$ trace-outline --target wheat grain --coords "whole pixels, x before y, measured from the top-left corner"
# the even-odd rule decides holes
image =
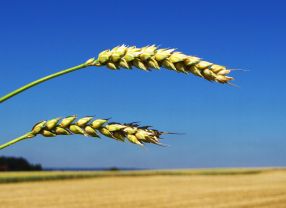
[[[45,121],[41,121],[37,123],[33,126],[32,130],[24,135],[0,146],[0,149],[3,149],[22,140],[32,138],[38,135],[41,135],[45,137],[54,137],[60,135],[69,135],[76,134],[83,135],[89,137],[100,137],[99,134],[101,134],[107,137],[120,141],[125,141],[126,139],[132,143],[142,146],[145,143],[150,143],[159,145],[163,145],[160,142],[160,136],[163,134],[170,134],[166,132],[159,131],[155,129],[151,129],[150,126],[140,126],[137,122],[129,123],[123,123],[109,122],[109,119],[95,119],[91,116],[84,117],[79,119],[74,115],[63,118],[56,118]]]
[[[92,58],[81,64],[55,73],[41,78],[25,85],[7,94],[0,98],[0,103],[1,103],[19,94],[28,89],[46,81],[72,72],[92,66],[106,66],[109,68],[114,70],[122,68],[131,69],[134,67],[147,71],[154,69],[166,68],[174,71],[188,74],[191,73],[210,81],[214,81],[220,83],[227,83],[233,85],[230,81],[234,78],[227,76],[232,70],[223,66],[204,61],[197,57],[186,55],[180,52],[175,51],[175,49],[170,49],[158,48],[157,46],[153,45],[140,48],[136,48],[135,46],[129,47],[124,45],[113,48],[112,50],[105,50],[98,55],[98,59]]]
[[[222,83],[228,83],[234,78],[227,76],[231,71],[224,66],[219,65],[204,61],[197,57],[193,56],[186,55],[180,52],[175,51],[175,49],[167,49],[163,48],[159,49],[157,46],[153,45],[140,48],[136,48],[135,46],[129,47],[123,45],[115,47],[111,50],[106,50],[102,52],[98,55],[98,59],[94,61],[90,61],[89,65],[98,66],[106,66],[109,68],[114,70],[122,68],[131,69],[133,66],[140,69],[147,71],[151,69],[159,69],[162,67],[175,71],[188,74],[188,73],[192,73],[197,76],[201,77],[207,80]]]
[[[126,139],[133,143],[140,145],[143,145],[143,143],[147,143],[160,144],[159,139],[162,134],[168,134],[165,132],[159,131],[155,129],[152,129],[148,126],[141,126],[136,123],[122,123],[109,122],[108,119],[94,119],[94,117],[90,116],[77,119],[77,116],[71,116],[60,119],[62,118],[57,118],[46,121],[42,121],[38,123],[32,128],[31,135],[35,136],[40,134],[46,137],[53,137],[59,135],[65,135],[78,134],[91,137],[99,137],[99,133],[107,137],[118,140],[123,141]]]

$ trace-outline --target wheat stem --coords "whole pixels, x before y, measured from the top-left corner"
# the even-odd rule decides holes
[[[29,132],[25,134],[6,143],[1,145],[0,146],[0,150],[12,145],[20,141],[31,138],[32,137],[33,137],[31,134],[31,132]]]
[[[88,61],[84,63],[70,68],[66,69],[50,75],[44,77],[34,81],[19,88],[15,90],[0,98],[0,103],[1,103],[24,91],[28,89],[41,83],[54,78],[71,72],[84,68],[88,67],[89,65]]]
[[[23,86],[0,98],[0,103],[1,103],[22,92],[34,86],[51,79],[77,70],[91,66],[106,66],[109,68],[114,70],[122,68],[130,69],[133,67],[146,71],[153,69],[165,68],[174,71],[187,74],[191,73],[195,75],[203,78],[209,81],[212,81],[224,84],[226,83],[230,84],[232,77],[226,76],[232,71],[221,65],[214,64],[210,62],[204,61],[197,57],[184,54],[173,49],[159,48],[155,45],[138,48],[134,46],[130,47],[124,45],[115,47],[111,50],[106,50],[98,54],[98,59],[91,58],[84,63],[61,71],[44,77]]]

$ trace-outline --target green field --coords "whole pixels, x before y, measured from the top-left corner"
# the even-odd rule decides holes
[[[8,183],[21,182],[36,181],[53,180],[76,179],[84,178],[103,177],[113,177],[136,176],[143,176],[166,175],[231,175],[252,174],[256,174],[267,171],[280,170],[278,169],[250,169],[244,168],[246,169],[198,169],[192,170],[188,169],[176,170],[151,170],[129,171],[45,171],[23,172],[0,172],[0,183]]]
[[[165,170],[131,171],[69,171],[65,172],[57,171],[0,173],[0,208],[52,208],[56,207],[79,208],[101,207],[108,208],[141,208],[145,207],[166,208],[187,208],[191,207],[214,208],[255,208],[259,207],[264,208],[268,207],[281,208],[286,208],[286,169],[204,169],[200,170]]]

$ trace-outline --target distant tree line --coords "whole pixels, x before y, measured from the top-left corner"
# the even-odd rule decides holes
[[[42,170],[42,166],[39,164],[31,164],[25,159],[21,157],[7,157],[3,156],[1,157],[0,158],[0,171],[37,171]]]

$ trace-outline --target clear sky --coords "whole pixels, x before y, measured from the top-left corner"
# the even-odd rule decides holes
[[[149,145],[143,148],[128,143],[124,144],[105,138],[97,140],[80,136],[57,137],[48,139],[42,137],[19,143],[0,152],[0,155],[13,156],[22,156],[35,163],[40,163],[47,167],[107,167],[112,166],[150,168],[229,167],[252,166],[286,166],[286,86],[285,82],[286,70],[285,66],[286,44],[286,4],[281,1],[213,1],[82,1],[2,1],[0,9],[0,94],[3,95],[33,80],[68,67],[79,64],[96,55],[102,50],[122,44],[141,46],[157,44],[163,47],[173,47],[187,54],[199,56],[209,61],[235,68],[245,69],[250,71],[233,73],[238,88],[209,82],[191,75],[178,74],[167,70],[155,71],[148,73],[139,70],[127,71],[111,71],[105,68],[89,68],[47,82],[15,97],[0,106],[1,144],[30,130],[34,123],[40,120],[75,114],[82,116],[93,115],[100,117],[111,117],[118,122],[140,121],[144,124],[150,124],[159,129],[187,133],[182,136],[170,136],[163,142],[171,146],[165,148]]]

